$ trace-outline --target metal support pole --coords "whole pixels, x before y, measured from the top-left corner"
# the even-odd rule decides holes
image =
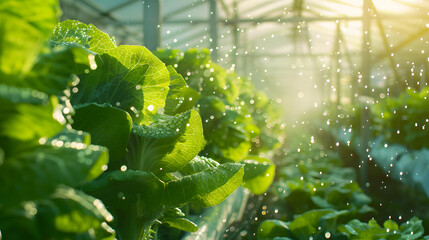
[[[340,65],[341,55],[340,45],[341,37],[341,28],[339,20],[336,24],[336,29],[335,48],[334,52],[335,56],[335,67],[334,69],[336,73],[335,76],[336,83],[337,101],[337,106],[341,105],[341,81],[340,83],[341,77],[341,63]]]
[[[248,33],[245,31],[243,34],[243,42],[242,40],[243,45],[242,50],[243,48],[243,55],[242,53],[243,58],[242,59],[242,63],[243,67],[242,68],[241,75],[248,77],[245,75],[248,74],[250,72],[249,67],[249,58],[248,53],[249,55],[248,48]]]
[[[235,68],[237,72],[238,67],[238,63],[237,59],[239,43],[239,30],[238,21],[239,17],[238,12],[238,7],[237,0],[234,0],[233,4],[234,12],[234,16],[233,14],[234,19],[234,23],[232,28],[233,32],[233,48],[232,55],[233,64],[235,64]]]
[[[370,43],[370,34],[371,4],[371,0],[363,0],[362,28],[362,58],[361,73],[360,96],[368,96],[370,92],[370,74],[371,66]],[[360,161],[360,182],[361,186],[365,191],[367,186],[368,174],[368,162],[369,162],[367,149],[370,136],[369,114],[368,105],[367,103],[363,103],[361,115],[361,132],[360,155],[359,153]]]
[[[318,86],[320,93],[320,104],[323,104],[324,100],[324,79],[321,73],[321,67],[318,61],[317,56],[313,54],[312,47],[313,49],[312,42],[312,41],[308,25],[308,23],[305,23],[304,27],[307,46],[309,56],[311,57],[311,61],[313,62],[313,66],[314,76],[313,83],[316,85],[321,85],[319,86]]]
[[[358,77],[356,72],[355,69],[351,55],[349,49],[348,49],[346,40],[343,35],[341,31],[340,32],[340,36],[341,42],[343,49],[344,55],[350,69],[351,75],[351,81],[350,85],[351,89],[352,89],[350,98],[352,105],[355,101],[354,92],[352,91],[358,91],[358,87],[357,82]]]
[[[212,61],[215,62],[218,60],[218,24],[217,5],[217,1],[215,0],[209,0],[210,8],[210,20],[209,18],[210,26],[210,31],[211,43],[210,47],[212,51]]]
[[[379,16],[376,8],[372,1],[371,2],[371,6],[373,11],[376,16],[376,18],[377,26],[378,26],[381,38],[382,38],[384,47],[385,47],[386,55],[388,57],[392,70],[394,74],[395,80],[395,85],[399,84],[401,78],[400,78],[395,62],[394,58],[391,52],[390,53],[390,48],[388,40],[381,20]]]
[[[161,44],[161,26],[162,22],[161,9],[161,0],[145,0],[143,4],[143,16],[144,20],[143,29],[143,40],[144,44],[149,50],[153,51],[157,49]]]
[[[370,30],[371,20],[370,16],[371,6],[371,0],[363,0],[362,32],[362,57],[361,73],[362,75],[360,87],[360,95],[368,95],[370,92],[370,74],[371,62],[370,47],[371,49],[370,42],[371,38],[370,34],[371,34]]]

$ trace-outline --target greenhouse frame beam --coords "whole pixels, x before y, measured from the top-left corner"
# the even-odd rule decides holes
[[[212,61],[216,62],[218,59],[218,16],[217,1],[215,0],[209,0],[210,13],[209,14],[209,22],[208,20],[209,25],[211,41],[210,46],[212,53]]]
[[[335,64],[334,71],[336,71],[335,78],[336,84],[337,106],[341,105],[341,82],[340,84],[341,76],[341,66],[340,62],[341,56],[341,27],[340,22],[339,20],[336,24],[335,44],[334,47]]]
[[[184,39],[181,39],[180,43],[179,41],[178,41],[170,45],[173,47],[182,45],[188,43],[188,44],[194,41],[199,41],[198,37],[202,37],[200,36],[204,33],[208,33],[206,32],[198,32],[189,36]]]
[[[234,0],[233,5],[233,11],[234,23],[232,27],[233,33],[233,45],[232,58],[233,64],[235,64],[236,69],[238,65],[237,57],[238,53],[239,42],[239,28],[238,21],[239,17],[238,10],[238,5],[237,0]]]
[[[240,56],[244,57],[251,56],[257,58],[267,57],[268,58],[292,58],[301,57],[305,58],[318,57],[329,57],[333,54],[331,53],[318,53],[298,54],[294,55],[293,53],[275,53],[259,54],[255,54],[249,53],[251,54],[239,55]]]
[[[389,50],[390,50],[389,44],[382,22],[382,20],[377,17],[376,18],[376,20],[379,31],[383,44],[385,48],[386,54],[387,56],[393,72],[394,74],[395,82],[398,82],[400,79],[400,77],[396,67],[395,61],[393,56]],[[371,1],[371,5],[372,9],[373,10],[375,15],[377,16],[378,14],[378,12],[373,2],[374,1]]]
[[[162,0],[145,0],[143,7],[143,16],[144,20],[143,29],[143,41],[145,46],[151,51],[155,51],[161,44],[161,26],[162,22],[161,9]]]
[[[361,84],[358,88],[360,97],[369,96],[371,87],[370,85],[371,63],[371,57],[370,53],[371,47],[371,10],[372,0],[363,0],[362,15],[362,43],[361,66]],[[361,137],[359,153],[360,167],[360,178],[359,178],[361,187],[366,191],[368,190],[365,188],[368,178],[368,170],[369,160],[367,150],[370,136],[369,109],[368,103],[363,102],[361,110]]]
[[[351,73],[351,88],[353,89],[357,89],[356,75],[355,66],[353,63],[352,58],[352,54],[351,56],[350,51],[347,46],[347,42],[345,37],[344,36],[342,31],[340,31],[340,38],[342,45],[345,57],[350,69]],[[355,98],[354,97],[352,92],[352,94],[351,99]]]
[[[390,54],[395,53],[400,50],[404,47],[420,37],[428,32],[429,32],[429,28],[425,27],[426,28],[423,28],[419,31],[405,40],[400,43],[395,47],[391,49],[391,51],[387,55],[386,53],[378,55],[374,60],[374,63],[376,63],[382,60],[388,56]]]
[[[110,14],[112,13],[110,12],[106,12],[98,6],[93,2],[88,0],[80,0],[78,1],[82,3],[91,9],[95,11],[102,17],[106,17],[112,20],[117,24],[120,25],[125,26],[126,24],[122,22],[118,19]]]
[[[231,16],[231,12],[229,10],[228,6],[226,5],[224,0],[217,0],[219,1],[221,5],[223,10],[225,13],[227,17],[227,18],[231,18],[234,16]],[[236,1],[234,1],[233,4],[236,4]]]
[[[106,17],[113,21],[115,24],[124,27],[120,30],[122,30],[128,34],[129,34],[131,35],[135,33],[129,29],[127,25],[123,22],[122,22],[114,16],[113,16],[111,12],[106,12],[98,6],[93,2],[89,0],[79,0],[79,2],[80,2],[91,9],[95,11],[102,17]]]
[[[324,22],[349,21],[362,21],[362,16],[337,16],[335,17],[298,17],[276,18],[262,18],[242,19],[238,19],[239,24],[240,23],[258,24],[263,23],[277,23],[281,24],[285,23],[314,22],[321,21],[319,22]],[[396,20],[400,21],[402,19],[429,19],[429,15],[403,15],[383,14],[376,17],[378,18],[384,20]],[[164,19],[163,24],[209,24],[211,20],[203,19],[193,19],[189,18],[187,19]],[[225,19],[217,19],[218,22],[226,25],[230,25],[234,23],[234,19],[223,18]],[[130,21],[126,24],[131,25],[143,24],[142,21]],[[370,16],[370,18],[377,18],[374,16]],[[122,26],[125,23],[119,22]]]
[[[123,8],[129,5],[138,1],[139,0],[129,0],[129,1],[122,3],[105,11],[105,14],[111,14],[113,12]]]
[[[176,15],[181,13],[192,8],[203,4],[205,1],[200,0],[197,2],[195,2],[186,6],[183,7],[170,12],[166,14],[163,20],[164,23],[170,21],[168,20],[172,21],[174,20],[169,20]]]

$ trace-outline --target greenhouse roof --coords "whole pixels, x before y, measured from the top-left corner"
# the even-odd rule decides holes
[[[330,90],[336,91],[335,87],[330,84],[334,82],[342,83],[344,91],[353,86],[352,79],[357,78],[362,70],[363,36],[363,0],[356,1],[340,0],[216,0],[218,62],[227,67],[232,67],[242,75],[261,81],[263,86],[268,87],[275,98],[282,98],[286,95],[294,95],[298,101],[305,95],[324,95],[313,88],[324,87],[325,95],[330,95]],[[423,75],[428,59],[426,50],[429,44],[429,2],[421,0],[373,0],[368,2],[369,26],[368,30],[373,84],[377,86],[387,86],[389,82],[395,84],[393,79],[404,78],[409,75]],[[62,0],[64,14],[63,18],[76,19],[93,24],[114,36],[120,44],[143,44],[144,14],[144,5],[152,1],[118,0],[114,1],[92,0]],[[210,0],[163,0],[161,4],[160,47],[173,48],[185,50],[191,47],[204,48],[212,48],[213,34],[210,24]],[[306,98],[306,102],[313,102]]]

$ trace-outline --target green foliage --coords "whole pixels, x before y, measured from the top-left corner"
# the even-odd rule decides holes
[[[258,229],[257,240],[272,239],[275,237],[286,237],[290,239],[305,240],[310,238],[317,239],[342,239],[346,240],[369,239],[422,239],[424,233],[421,221],[415,217],[404,223],[399,228],[397,223],[391,220],[385,221],[383,227],[379,226],[375,220],[370,220],[367,224],[356,219],[348,221],[343,218],[344,211],[324,210],[311,210],[297,217],[291,222],[285,222],[277,220],[268,220],[263,222]]]
[[[0,84],[0,110],[2,114],[0,118],[0,142],[7,154],[21,151],[25,143],[29,145],[35,145],[39,144],[39,139],[44,138],[52,137],[63,128],[64,120],[58,108],[58,101],[56,98],[35,90],[29,89],[18,88],[11,86]],[[57,119],[53,118],[55,115]]]
[[[73,72],[80,78],[73,87],[70,98],[75,110],[72,127],[89,132],[93,137],[93,142],[109,148],[111,159],[106,172],[97,179],[83,185],[84,191],[101,199],[109,208],[115,218],[113,226],[122,240],[136,237],[149,238],[152,228],[156,229],[157,219],[172,227],[195,232],[196,226],[185,217],[175,218],[168,215],[169,209],[192,202],[197,203],[204,207],[215,205],[221,202],[241,184],[244,172],[242,164],[229,163],[208,165],[198,168],[190,167],[191,162],[204,146],[203,125],[198,111],[191,110],[200,98],[201,93],[187,86],[186,82],[172,66],[167,67],[142,46],[116,46],[109,37],[92,26],[73,21],[67,21],[58,25],[51,38],[51,45],[56,48],[60,46],[72,49],[83,49],[93,53],[95,61],[89,63],[89,69],[83,69],[81,65],[75,64]],[[194,169],[193,173],[177,172],[182,169]],[[150,195],[157,197],[146,198]],[[219,67],[219,71],[225,71]]]
[[[93,143],[99,145],[107,147],[109,151],[109,157],[111,164],[120,160],[125,153],[126,147],[131,131],[132,120],[129,114],[124,111],[105,104],[103,105],[93,103],[80,105],[75,107],[75,113],[73,117],[73,122],[72,126],[76,129],[88,132],[91,136]]]
[[[200,172],[185,176],[178,180],[174,180],[167,183],[165,194],[165,203],[171,206],[175,206],[179,204],[191,201],[195,202],[204,207],[216,205],[221,202],[241,184],[244,172],[243,166],[241,164],[231,163],[227,163],[214,167],[208,167]]]
[[[164,183],[151,173],[132,170],[123,171],[119,170],[109,171],[104,174],[95,180],[88,183],[83,186],[84,191],[100,199],[111,209],[126,209],[139,200],[140,205],[149,209],[155,209],[160,208],[163,199]],[[145,197],[140,198],[138,196],[140,195]]]
[[[165,114],[173,115],[187,111],[193,108],[196,103],[201,97],[198,92],[188,86],[182,76],[176,72],[176,70],[170,65],[167,66],[170,76],[170,83],[169,87],[170,89],[167,96],[166,103],[164,109]]]
[[[157,121],[148,126],[133,126],[133,131],[134,135],[131,139],[129,145],[129,153],[126,157],[127,163],[131,168],[146,171],[153,172],[157,175],[161,175],[179,170],[195,157],[203,147],[203,130],[200,117],[196,111],[192,110],[177,116],[167,116],[159,117]]]
[[[245,83],[231,71],[211,62],[208,50],[189,49],[183,56],[176,50],[157,52],[162,59],[173,66],[167,66],[143,46],[117,46],[113,39],[92,25],[69,20],[58,24],[59,6],[56,1],[39,1],[35,0],[17,1],[7,0],[0,3],[0,169],[0,235],[6,239],[150,239],[160,223],[184,231],[197,231],[198,227],[178,207],[188,208],[190,203],[204,207],[218,205],[242,184],[257,194],[263,193],[272,182],[275,167],[270,160],[248,156],[254,138],[260,134],[259,126],[263,121],[255,122],[245,104],[238,101]],[[214,157],[214,159],[198,156],[198,154]],[[268,107],[268,102],[259,109]]]
[[[87,74],[83,74],[79,75],[80,81],[77,86],[78,92],[72,95],[71,100],[73,105],[92,102],[101,104],[108,103],[128,112],[136,124],[148,124],[152,122],[152,117],[160,107],[164,107],[165,101],[168,91],[169,79],[168,71],[162,63],[145,48],[140,46],[126,46],[125,45],[111,49],[95,58],[97,64],[97,68]]]
[[[225,162],[232,161],[238,162],[245,159],[249,152],[256,154],[273,151],[281,145],[282,138],[281,133],[282,126],[280,121],[279,110],[263,92],[255,90],[250,82],[235,75],[231,70],[227,70],[210,61],[209,50],[190,49],[182,54],[176,50],[167,50],[163,49],[154,52],[165,64],[174,66],[178,73],[182,74],[186,83],[200,95],[197,105],[204,127],[204,133],[207,143],[203,152],[208,156]]]
[[[102,167],[108,163],[107,149],[90,144],[89,138],[83,133],[72,130],[69,125],[64,125],[70,120],[68,114],[73,112],[68,102],[66,90],[73,82],[71,67],[75,57],[72,51],[67,49],[53,50],[46,47],[45,40],[56,23],[59,11],[56,1],[1,1],[0,6],[0,28],[2,39],[0,49],[0,105],[0,147],[2,154],[0,165],[0,195],[0,227],[2,236],[8,239],[113,239],[116,233],[107,223],[112,221],[112,216],[106,209],[101,201],[74,189],[86,182],[95,179],[103,172]]]
[[[287,203],[289,207],[288,211],[294,214],[300,214],[312,209],[321,209],[326,208],[340,210],[347,210],[350,216],[357,217],[373,211],[373,209],[367,205],[372,201],[362,190],[357,183],[354,171],[353,169],[341,167],[340,159],[332,153],[323,153],[316,155],[312,152],[305,152],[301,151],[300,153],[293,153],[287,154],[290,160],[295,159],[295,161],[290,161],[281,168],[279,175],[279,181],[276,182],[274,188],[274,194],[282,199]],[[315,153],[320,149],[315,146]],[[309,157],[306,160],[305,156]]]
[[[236,191],[232,193],[229,197],[219,204],[215,206],[209,208],[200,215],[195,218],[194,221],[199,227],[198,231],[186,234],[182,239],[184,240],[205,239],[220,239],[225,238],[225,230],[229,228],[230,224],[233,222],[242,220],[242,212],[246,205],[248,195],[243,188],[239,187]]]
[[[87,25],[78,21],[72,20],[67,20],[58,24],[53,31],[51,35],[51,42],[54,46],[61,45],[72,46],[76,46],[83,47],[93,52],[101,55],[109,50],[114,49],[116,46],[115,42],[105,33],[99,30],[92,24]]]
[[[60,11],[57,1],[53,0],[41,1],[27,1],[5,0],[0,3],[0,34],[1,38],[0,45],[0,78],[4,81],[8,83],[21,80],[31,69],[34,65],[41,49],[46,39],[57,22],[59,18]]]
[[[185,231],[190,232],[196,232],[198,229],[197,225],[193,222],[186,218],[185,217],[186,215],[178,208],[171,208],[170,210],[166,211],[165,212],[163,216],[160,220],[163,224],[166,224],[171,227]]]
[[[410,89],[403,93],[398,98],[390,97],[374,105],[371,109],[374,120],[374,129],[375,135],[384,135],[388,143],[396,143],[404,145],[408,148],[413,149],[429,148],[428,142],[426,141],[429,137],[429,132],[427,128],[429,112],[429,87],[425,87],[420,92]]]
[[[242,162],[245,168],[244,169],[243,186],[251,190],[255,194],[262,194],[268,190],[274,179],[275,171],[275,166],[270,160],[263,158],[253,156],[249,156]]]

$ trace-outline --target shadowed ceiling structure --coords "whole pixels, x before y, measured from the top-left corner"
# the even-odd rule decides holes
[[[356,97],[374,92],[373,88],[382,88],[389,92],[399,92],[408,87],[420,88],[428,83],[428,79],[429,23],[429,2],[422,0],[264,0],[147,0],[143,1],[127,0],[104,1],[100,0],[61,0],[65,19],[75,19],[88,23],[92,23],[104,31],[114,36],[119,44],[136,44],[143,45],[152,50],[158,48],[170,48],[184,51],[189,48],[210,48],[213,60],[226,67],[237,71],[241,76],[251,78],[259,87],[264,88],[278,102],[294,102],[284,106],[287,114],[295,115],[295,111],[330,102],[338,104],[353,102]]]

